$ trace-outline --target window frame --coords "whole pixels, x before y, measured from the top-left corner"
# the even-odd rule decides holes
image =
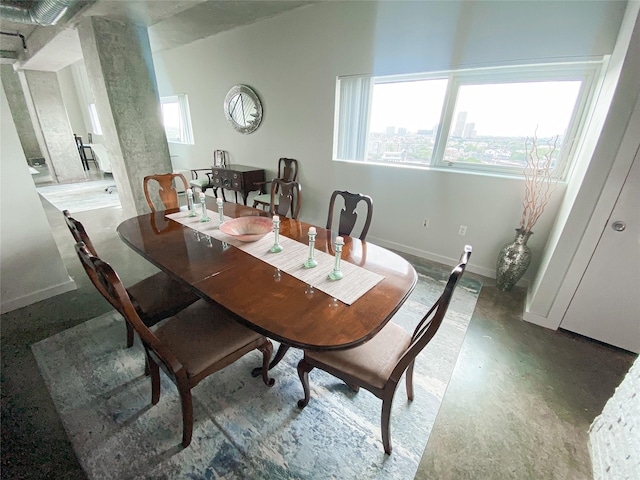
[[[165,129],[165,134],[168,143],[173,143],[190,145],[194,144],[193,130],[192,129],[190,112],[187,94],[175,94],[177,95],[160,96],[160,102],[162,113],[163,128]],[[164,104],[177,104],[179,111],[179,140],[170,139],[168,134],[166,125],[164,125]]]
[[[450,132],[454,127],[454,114],[460,88],[467,85],[575,80],[582,82],[564,140],[558,155],[556,166],[553,170],[553,176],[562,180],[566,179],[572,167],[590,112],[592,103],[601,80],[606,58],[576,62],[477,68],[383,76],[365,75],[336,77],[336,104],[333,157],[334,161],[340,161],[419,169],[428,169],[504,176],[523,177],[523,168],[511,166],[501,166],[472,163],[453,163],[443,160]],[[440,115],[439,126],[435,136],[431,161],[420,163],[399,163],[379,161],[369,161],[369,125],[371,116],[374,85],[378,84],[435,79],[448,79],[448,84]],[[337,138],[344,129],[340,124],[341,82],[356,77],[363,78],[367,77],[370,81],[366,127],[364,154],[362,158],[339,158],[338,143],[345,140]]]

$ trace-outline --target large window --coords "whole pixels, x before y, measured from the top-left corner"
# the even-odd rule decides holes
[[[569,167],[594,89],[601,62],[567,64],[466,70],[384,77],[360,76],[338,78],[334,158],[340,160],[520,175],[525,165],[525,141],[536,135],[539,152],[550,151],[555,176],[563,177]]]
[[[189,144],[193,144],[193,135],[191,125],[188,101],[186,93],[180,95],[161,97],[161,101],[163,122],[168,142]]]

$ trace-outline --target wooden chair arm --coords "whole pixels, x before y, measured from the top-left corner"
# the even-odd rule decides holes
[[[211,179],[211,173],[213,169],[213,167],[208,167],[210,168],[191,169],[191,175],[194,180],[198,178],[198,172],[203,171],[209,172],[207,174]]]

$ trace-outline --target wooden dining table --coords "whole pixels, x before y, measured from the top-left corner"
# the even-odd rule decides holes
[[[202,234],[165,216],[178,210],[170,210],[145,214],[125,220],[116,228],[120,238],[130,247],[154,265],[190,288],[204,299],[217,303],[236,315],[240,323],[284,345],[313,350],[334,350],[357,346],[372,338],[392,317],[406,300],[416,285],[417,275],[413,266],[399,255],[372,243],[345,236],[341,259],[383,276],[383,279],[354,302],[348,305],[257,258],[227,243]],[[281,217],[280,234],[308,245],[308,223]],[[334,255],[334,243],[337,233],[316,226],[317,233],[315,249]],[[229,217],[252,216],[269,216],[265,211],[228,202],[223,205],[224,214]],[[217,212],[217,206],[208,198],[207,208]]]

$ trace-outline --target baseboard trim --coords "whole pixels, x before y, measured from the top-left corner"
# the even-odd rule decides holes
[[[392,242],[376,237],[367,237],[367,240],[386,248],[390,248],[401,252],[409,254],[446,265],[455,265],[459,261],[459,257],[447,257],[423,250],[412,247],[396,242]],[[495,269],[491,269],[469,263],[466,268],[466,270],[489,278],[495,278],[496,273]]]
[[[68,276],[68,280],[62,283],[24,295],[13,299],[7,300],[3,299],[0,305],[0,313],[3,314],[49,298],[55,296],[77,289],[77,286],[74,280]]]

